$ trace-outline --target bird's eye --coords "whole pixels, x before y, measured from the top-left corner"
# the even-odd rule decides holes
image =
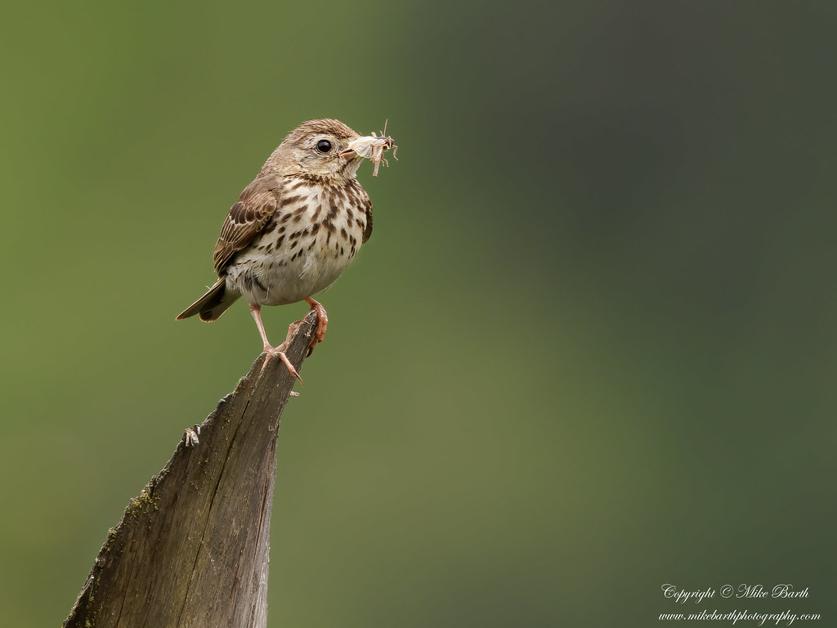
[[[332,145],[330,141],[322,139],[317,142],[316,147],[318,151],[322,153],[326,153],[330,151],[332,147]]]

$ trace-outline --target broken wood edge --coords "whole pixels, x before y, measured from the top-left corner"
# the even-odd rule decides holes
[[[186,428],[173,453],[160,471],[154,475],[135,497],[131,498],[118,523],[109,529],[88,576],[68,616],[63,624],[63,628],[93,628],[99,626],[97,614],[102,605],[96,598],[106,564],[114,557],[118,558],[125,549],[124,545],[133,531],[147,524],[159,510],[158,493],[165,484],[173,468],[200,447],[200,442],[190,444],[190,428]],[[296,382],[277,358],[271,360],[271,368],[266,368],[267,355],[263,352],[254,362],[247,373],[239,379],[233,391],[220,399],[215,408],[195,430],[202,435],[213,431],[217,418],[237,395],[252,385],[251,395],[259,391],[260,386],[280,384],[282,388],[279,392],[281,403],[272,431],[273,447],[278,436],[281,414]],[[311,312],[302,320],[291,325],[285,342],[287,356],[299,372],[306,356],[308,344],[317,320],[315,312]],[[266,598],[261,593],[255,603],[265,605],[260,614],[266,622]],[[271,378],[271,382],[261,382],[263,377]],[[272,503],[267,503],[267,510],[271,509]]]

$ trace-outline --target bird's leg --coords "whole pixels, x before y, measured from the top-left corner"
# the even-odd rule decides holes
[[[317,326],[312,336],[309,346],[308,355],[310,356],[315,346],[324,340],[328,325],[328,316],[326,311],[322,304],[310,297],[306,297],[305,300],[309,305],[311,310],[315,311],[317,316]]]
[[[249,304],[250,312],[256,324],[263,343],[263,351],[268,355],[262,368],[267,365],[268,361],[273,357],[279,357],[291,375],[302,382],[302,379],[298,372],[286,355],[284,351],[285,347],[284,343],[278,347],[273,347],[268,340],[266,332],[261,316],[261,307],[257,304]]]
[[[250,304],[249,306],[250,312],[257,326],[263,345],[263,352],[270,352],[273,348],[268,339],[264,325],[261,316],[261,307],[257,304]]]

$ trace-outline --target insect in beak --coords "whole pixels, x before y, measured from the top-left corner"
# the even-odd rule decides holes
[[[396,155],[397,145],[391,137],[386,135],[386,122],[384,128],[380,136],[373,133],[369,136],[361,136],[354,139],[349,143],[348,148],[340,153],[341,157],[345,153],[353,153],[353,156],[358,156],[369,159],[373,164],[373,176],[377,176],[381,162],[382,164],[389,165],[383,155],[385,150],[392,150],[393,156],[397,159]]]

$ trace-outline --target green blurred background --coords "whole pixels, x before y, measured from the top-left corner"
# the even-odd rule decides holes
[[[238,306],[212,327],[173,319],[212,279],[210,253],[226,210],[284,134],[302,119],[332,115],[367,133],[388,119],[401,158],[374,180],[367,164],[360,176],[376,204],[375,233],[352,268],[322,297],[332,318],[329,339],[304,366],[305,384],[283,418],[273,525],[270,625],[313,628],[358,627],[653,626],[659,613],[675,608],[659,592],[665,581],[694,589],[740,582],[810,586],[809,601],[703,605],[823,613],[822,625],[834,625],[837,329],[835,184],[837,5],[823,2],[413,2],[283,3],[32,3],[7,7],[1,26],[0,173],[3,199],[0,247],[4,272],[0,374],[0,624],[17,627],[57,626],[69,610],[105,535],[128,501],[165,462],[186,426],[202,420],[256,358],[261,344],[245,307]],[[267,327],[277,341],[304,305],[267,310]]]

